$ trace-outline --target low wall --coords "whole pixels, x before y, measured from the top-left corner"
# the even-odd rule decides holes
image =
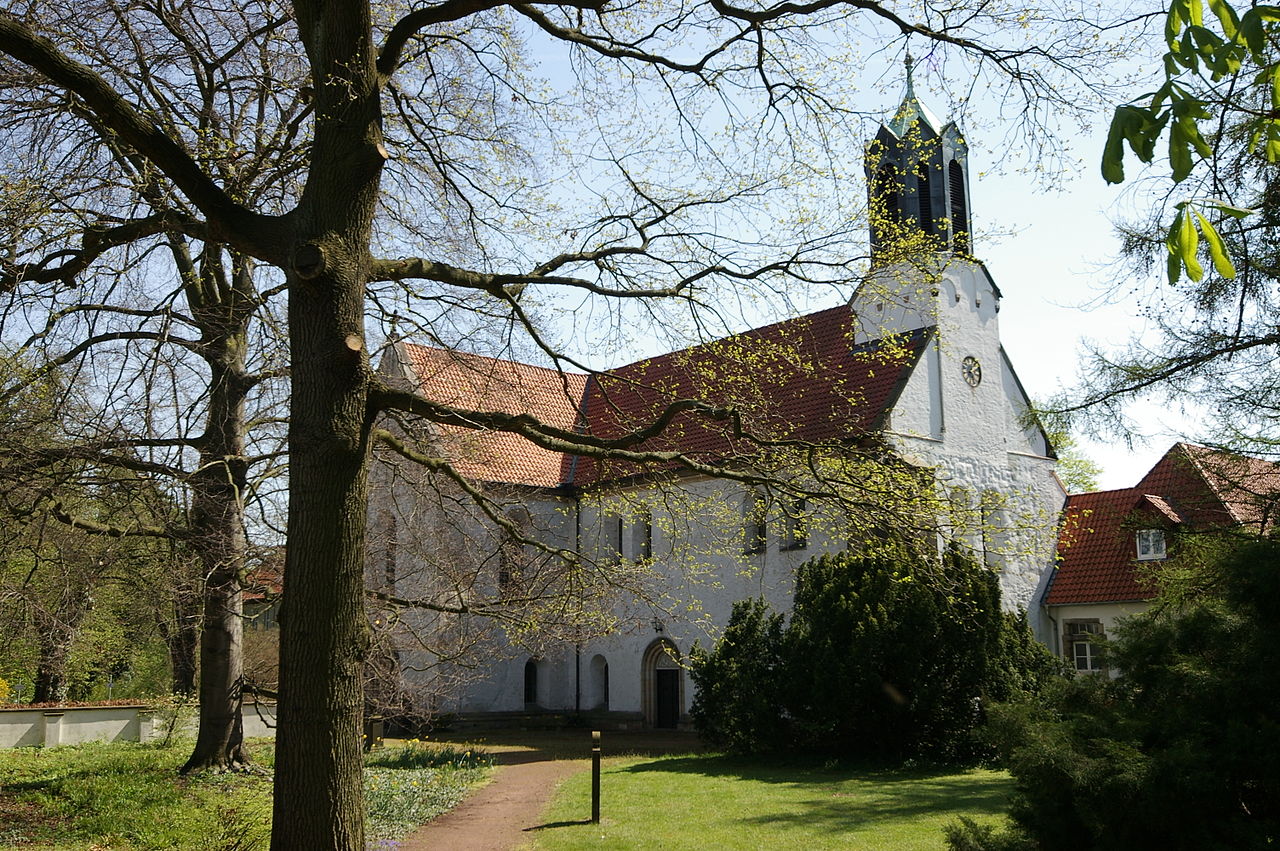
[[[106,707],[73,707],[0,709],[0,748],[67,745],[93,741],[126,741],[145,742],[165,735],[165,724],[154,708],[146,706],[110,706]],[[245,737],[273,737],[275,730],[275,706],[270,704],[246,704],[241,712]],[[196,732],[197,718],[183,718],[180,725],[183,732]]]

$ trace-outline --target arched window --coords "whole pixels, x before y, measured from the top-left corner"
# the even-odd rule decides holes
[[[538,705],[538,666],[535,660],[529,658],[524,667],[524,702],[527,708]]]
[[[968,219],[963,168],[958,161],[952,160],[948,167],[949,192],[950,196],[950,216],[953,235],[953,250],[958,253],[969,253],[969,224]]]
[[[609,706],[609,667],[604,655],[596,654],[592,659],[589,666],[589,678],[588,709],[607,710]]]
[[[873,221],[879,230],[892,232],[900,221],[900,204],[899,200],[900,182],[892,166],[884,165],[878,170],[873,183]]]

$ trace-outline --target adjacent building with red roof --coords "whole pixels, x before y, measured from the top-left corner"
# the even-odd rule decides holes
[[[1177,442],[1134,488],[1070,495],[1059,532],[1059,563],[1042,602],[1053,624],[1053,645],[1078,671],[1105,671],[1106,662],[1095,639],[1112,634],[1118,620],[1145,610],[1156,591],[1154,569],[1176,554],[1189,537],[1235,529],[1259,534],[1273,527],[1280,508],[1280,465],[1260,459]]]

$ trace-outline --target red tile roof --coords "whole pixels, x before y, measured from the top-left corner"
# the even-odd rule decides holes
[[[663,431],[636,448],[655,451],[679,450],[700,461],[722,460],[758,452],[761,440],[845,441],[878,430],[933,332],[926,329],[855,347],[853,313],[845,305],[624,366],[588,377],[501,360],[406,344],[405,356],[419,380],[419,391],[436,401],[466,409],[526,413],[564,429],[580,428],[600,438],[618,438],[649,424],[672,403],[690,400],[741,412],[742,430],[737,432],[733,422],[690,411],[676,415]],[[517,435],[439,426],[458,470],[472,479],[546,486],[595,484],[640,472],[634,464],[563,455],[538,448]]]
[[[500,412],[510,414],[530,413],[545,423],[566,430],[575,428],[587,376],[512,361],[405,343],[402,349],[419,382],[418,392],[437,402],[463,410]],[[511,433],[438,424],[437,431],[441,447],[461,475],[474,480],[551,487],[561,484],[561,454],[538,446],[520,436]]]
[[[1138,528],[1184,528],[1206,530],[1252,525],[1257,532],[1272,525],[1280,491],[1280,466],[1271,462],[1181,443],[1174,445],[1134,488],[1072,495],[1066,504],[1058,545],[1059,564],[1045,601],[1048,606],[1148,600],[1156,589],[1142,583],[1137,569],[1135,533]]]
[[[854,345],[853,313],[846,305],[756,329],[732,337],[634,363],[603,374],[588,384],[585,412],[591,435],[615,440],[652,422],[675,402],[692,399],[741,412],[741,430],[732,420],[717,420],[694,411],[678,415],[660,435],[639,447],[650,451],[679,451],[700,462],[715,462],[759,452],[762,443],[793,440],[811,443],[852,440],[879,429],[886,412],[891,408],[931,334],[928,328],[858,347]],[[579,457],[566,459],[565,478],[580,484],[616,479],[641,472],[633,463]]]
[[[1280,464],[1259,458],[1214,450],[1204,447],[1182,444],[1188,456],[1197,465],[1205,480],[1217,495],[1235,523],[1245,526],[1256,532],[1264,532],[1274,528],[1280,508]]]
[[[1136,543],[1132,523],[1144,502],[1140,489],[1131,488],[1074,495],[1068,496],[1059,536],[1058,551],[1059,563],[1046,599],[1046,605],[1059,605],[1143,600],[1152,596],[1152,589],[1141,584],[1136,571]]]

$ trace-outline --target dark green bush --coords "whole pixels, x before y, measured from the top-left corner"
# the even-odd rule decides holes
[[[1109,655],[1122,674],[1117,679],[1083,676],[1051,688],[1041,703],[1012,703],[993,711],[989,730],[1017,784],[1009,813],[1017,834],[1028,836],[1039,849],[1245,849],[1273,847],[1280,841],[1280,544],[1256,541],[1241,546],[1212,569],[1224,580],[1215,592],[1158,608],[1123,625]],[[954,851],[1001,848],[1006,835],[995,835],[994,844],[980,845],[971,833],[949,842]]]
[[[691,676],[698,690],[690,712],[696,728],[707,743],[733,751],[747,752],[770,749],[786,742],[786,724],[780,712],[783,698],[782,652],[783,616],[772,612],[763,598],[735,602],[727,628],[712,653],[696,645],[691,654]]]
[[[723,638],[710,653],[699,651],[693,658],[693,677],[699,691],[692,711],[696,727],[707,740],[735,750],[764,750],[782,745],[858,756],[967,758],[981,750],[971,732],[980,719],[985,699],[1035,691],[1061,668],[1031,637],[1025,619],[1002,614],[996,575],[954,549],[942,554],[916,551],[904,544],[884,547],[875,554],[824,555],[807,562],[798,572],[791,619],[788,625],[762,601],[739,602]]]

